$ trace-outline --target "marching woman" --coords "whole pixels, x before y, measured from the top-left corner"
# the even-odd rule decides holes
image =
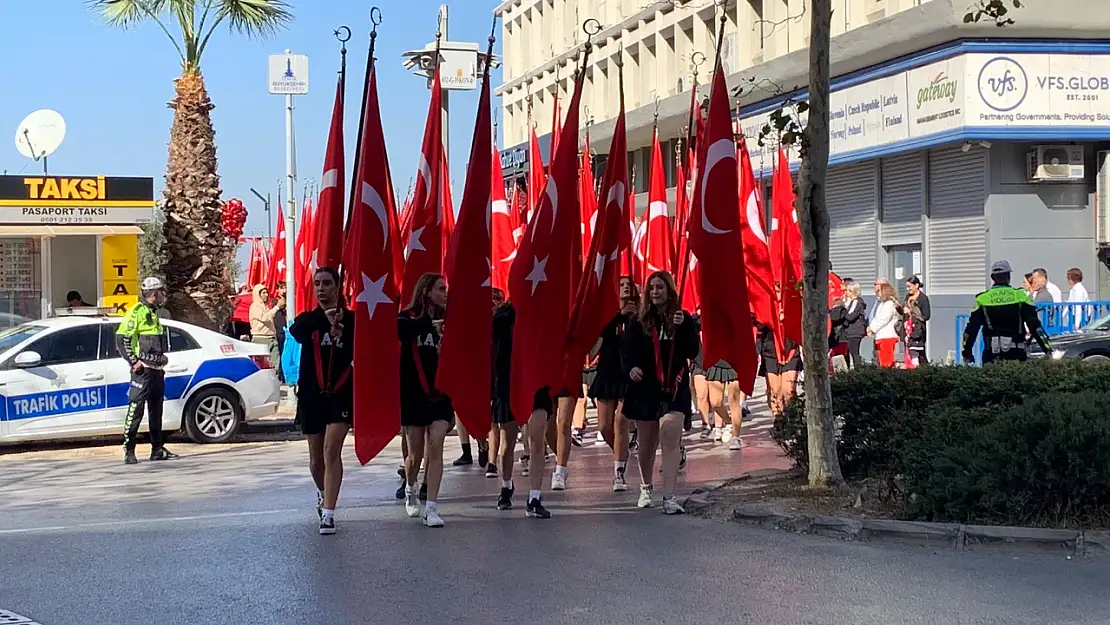
[[[436,505],[443,473],[443,448],[445,436],[452,426],[454,417],[450,399],[435,388],[435,383],[447,296],[447,287],[442,275],[427,272],[415,284],[411,304],[398,314],[398,335],[400,346],[401,421],[409,453],[405,459],[406,481],[406,513],[415,518],[421,514],[420,503],[415,485],[425,451],[428,455],[425,473],[427,496],[422,521],[429,527],[442,527],[444,523],[437,512]]]
[[[798,372],[802,370],[802,363],[798,346],[790,338],[785,339],[786,361],[781,363],[776,350],[773,330],[768,326],[756,323],[757,334],[756,345],[761,358],[759,373],[764,376],[767,384],[766,392],[770,409],[774,416],[779,415],[796,392],[796,388]]]
[[[656,448],[662,449],[663,509],[665,514],[681,514],[685,512],[674,496],[680,460],[680,447],[684,421],[690,417],[691,405],[689,373],[689,363],[698,353],[698,332],[688,313],[681,309],[673,279],[668,272],[655,272],[649,277],[637,317],[629,326],[623,346],[624,365],[631,381],[625,395],[622,415],[636,422],[639,440],[637,449],[642,483],[638,506],[644,508],[653,507],[653,473]]]
[[[623,276],[620,281],[620,310],[603,330],[600,336],[600,347],[597,355],[596,374],[589,389],[588,396],[596,401],[599,430],[606,444],[610,446],[614,456],[614,468],[612,486],[613,493],[627,491],[625,476],[629,450],[628,438],[629,432],[628,425],[618,409],[628,387],[628,375],[622,365],[622,342],[628,327],[634,320],[636,315],[638,294],[631,278]]]
[[[518,435],[520,429],[510,410],[510,382],[512,341],[515,322],[515,311],[502,290],[495,287],[492,291],[494,311],[493,310],[492,353],[492,402],[491,406],[493,429],[499,432],[500,444],[498,454],[492,460],[497,463],[501,481],[501,488],[497,503],[498,510],[508,510],[512,508],[512,500],[515,490],[513,479],[514,456]]]

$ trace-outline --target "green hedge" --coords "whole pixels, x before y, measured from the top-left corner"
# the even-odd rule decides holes
[[[1110,366],[1079,362],[1050,360],[999,364],[986,367],[926,367],[913,370],[862,368],[834,376],[832,383],[833,409],[839,428],[838,451],[844,476],[850,480],[873,478],[897,481],[908,495],[906,513],[912,519],[1019,524],[1091,524],[1110,512],[1110,411],[1104,407],[1110,397]],[[805,468],[807,459],[804,398],[799,398],[776,420],[772,435],[797,466]]]

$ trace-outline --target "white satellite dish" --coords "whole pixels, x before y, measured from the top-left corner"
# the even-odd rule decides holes
[[[29,114],[18,126],[15,136],[16,149],[25,157],[36,160],[44,158],[55,152],[64,139],[66,128],[65,122],[61,115],[54,110],[42,109]]]

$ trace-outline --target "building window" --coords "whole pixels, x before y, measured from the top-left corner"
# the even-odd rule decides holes
[[[38,237],[0,237],[0,320],[11,315],[33,319],[42,318],[42,276],[41,249],[42,239]]]

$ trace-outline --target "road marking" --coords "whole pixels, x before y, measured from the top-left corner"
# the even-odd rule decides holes
[[[15,613],[8,610],[0,609],[0,625],[42,625],[29,618]]]
[[[26,534],[114,527],[121,527],[146,524],[169,523],[188,521],[197,521],[230,518],[237,518],[283,514],[301,511],[302,509],[288,508],[270,510],[183,516],[125,520],[52,526],[10,529],[0,529],[0,535]],[[0,625],[4,625],[7,622],[0,619]]]

